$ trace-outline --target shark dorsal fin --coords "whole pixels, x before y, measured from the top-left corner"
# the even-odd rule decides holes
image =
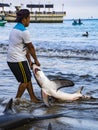
[[[4,111],[3,112],[3,113],[8,114],[13,112],[12,106],[13,102],[13,99],[11,98],[8,103]]]
[[[81,93],[84,87],[83,86],[75,93],[79,93],[77,94]]]
[[[55,82],[56,86],[56,89],[59,90],[61,88],[74,86],[74,82],[70,80],[66,79],[54,79],[56,80],[52,80],[50,81]]]

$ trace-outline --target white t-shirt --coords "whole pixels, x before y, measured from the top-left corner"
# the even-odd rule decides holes
[[[25,26],[23,24],[19,23],[16,24],[16,25],[12,30],[10,34],[9,40],[9,44],[7,56],[7,61],[10,62],[19,62],[28,60],[26,58],[26,44],[31,42],[30,35],[28,31],[29,30],[26,30]]]

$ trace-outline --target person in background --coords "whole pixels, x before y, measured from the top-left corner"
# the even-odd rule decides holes
[[[78,22],[79,24],[83,24],[81,22],[81,19],[79,19]]]
[[[39,100],[35,95],[33,89],[31,78],[30,66],[31,68],[34,61],[34,63],[39,66],[40,66],[40,64],[37,58],[36,54],[35,49],[31,41],[29,31],[25,28],[29,26],[30,20],[30,14],[29,10],[25,9],[22,9],[17,12],[17,16],[16,21],[17,23],[13,28],[10,34],[9,39],[9,44],[7,56],[7,63],[9,67],[13,73],[19,83],[20,83],[19,86],[16,96],[16,98],[21,98],[21,97],[26,89],[27,89],[28,92],[30,96],[31,101],[35,102],[39,102]],[[31,57],[35,60],[32,62],[30,57]]]
[[[86,30],[86,33],[82,34],[82,36],[87,37],[88,37],[89,34]]]
[[[77,24],[77,22],[78,21],[74,20],[74,24]]]

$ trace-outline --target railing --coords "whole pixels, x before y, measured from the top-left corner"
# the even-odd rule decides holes
[[[29,12],[32,14],[66,14],[66,12],[55,12],[57,11],[47,12],[46,11],[40,12],[37,11],[33,12]]]

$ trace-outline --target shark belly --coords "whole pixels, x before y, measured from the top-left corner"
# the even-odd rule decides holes
[[[52,96],[58,99],[65,101],[67,100],[68,101],[73,101],[78,99],[83,96],[81,95],[83,94],[73,93],[73,94],[62,92],[64,91],[57,90],[59,91],[53,90],[52,89],[51,94]]]

